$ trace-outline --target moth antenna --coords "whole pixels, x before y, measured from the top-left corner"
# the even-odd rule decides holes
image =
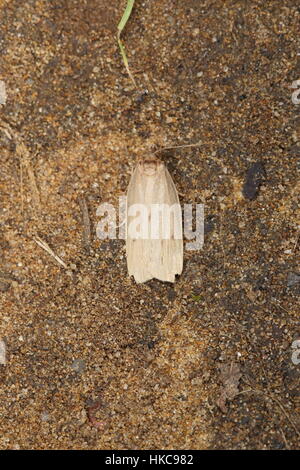
[[[175,149],[191,147],[200,147],[201,143],[202,142],[197,142],[199,143],[191,144],[187,144],[176,146],[172,146],[164,147],[155,151],[154,154],[155,154],[162,151],[166,150]]]

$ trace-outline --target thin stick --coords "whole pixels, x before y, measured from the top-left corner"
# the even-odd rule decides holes
[[[91,226],[90,221],[87,204],[85,199],[83,198],[79,200],[80,208],[81,206],[83,225],[83,244],[85,248],[89,247],[91,240]]]
[[[23,162],[21,158],[20,160],[20,185],[21,203],[21,213],[23,216],[24,208],[24,198],[23,181]]]
[[[237,394],[252,393],[250,392],[255,393],[263,395],[263,397],[268,397],[271,401],[273,400],[278,406],[281,410],[285,416],[286,418],[292,426],[298,436],[300,437],[300,432],[297,428],[297,427],[289,415],[280,401],[272,395],[260,390],[256,389],[249,389],[240,392]]]
[[[21,166],[22,164],[26,168],[32,193],[33,200],[36,207],[39,211],[41,208],[41,204],[39,192],[37,185],[35,176],[32,168],[30,162],[29,152],[25,145],[22,143],[17,143],[16,150],[17,156],[18,154],[21,160]]]
[[[285,435],[281,427],[280,429],[281,433],[287,449],[288,449],[289,451],[290,447],[288,443]]]
[[[289,313],[289,311],[283,307],[282,306],[277,299],[273,298],[271,299],[271,303],[277,306],[287,313]]]
[[[297,235],[295,244],[293,250],[293,254],[296,250],[296,248],[299,240],[300,232],[300,230]]]
[[[41,239],[41,238],[37,236],[34,240],[39,246],[47,252],[60,264],[66,269],[68,269],[68,267],[53,251],[46,242]]]
[[[23,213],[24,207],[23,169],[23,165],[26,168],[29,179],[30,186],[34,203],[37,209],[41,211],[41,203],[40,196],[34,173],[31,166],[30,160],[30,156],[29,152],[27,148],[23,143],[21,138],[18,132],[13,130],[9,124],[4,121],[0,120],[0,130],[2,130],[10,140],[14,140],[16,145],[16,152],[20,159],[20,182],[21,204],[21,213]]]

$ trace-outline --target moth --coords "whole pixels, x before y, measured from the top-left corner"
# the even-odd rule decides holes
[[[173,181],[164,163],[154,156],[139,160],[133,173],[128,187],[127,198],[126,250],[128,273],[132,275],[137,283],[143,283],[153,278],[163,281],[175,282],[175,275],[182,273],[183,262],[182,214],[177,191]]]

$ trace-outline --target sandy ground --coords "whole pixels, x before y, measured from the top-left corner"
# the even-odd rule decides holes
[[[133,86],[122,63],[116,41],[116,29],[125,1],[83,0],[1,0],[0,79],[6,83],[7,101],[1,107],[0,240],[0,338],[6,349],[6,365],[0,365],[0,449],[299,449],[300,425],[300,366],[293,342],[300,337],[299,312],[300,272],[299,261],[299,104],[292,102],[292,82],[299,79],[299,1],[138,0],[123,37],[137,88]],[[97,240],[95,229],[99,219],[95,213],[101,201],[117,204],[119,196],[124,195],[136,160],[151,148],[199,142],[199,147],[166,151],[162,154],[184,203],[205,203],[205,242],[202,251],[185,251],[183,272],[174,285],[155,280],[139,286],[127,275],[124,240]],[[35,242],[39,236],[65,264],[65,268]],[[91,238],[83,221],[84,203],[87,208],[91,225]]]

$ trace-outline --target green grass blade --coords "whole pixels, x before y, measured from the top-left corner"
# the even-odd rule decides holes
[[[117,38],[120,51],[125,67],[130,78],[136,87],[136,83],[130,71],[128,62],[124,46],[120,38],[122,32],[131,14],[135,0],[127,0],[127,4],[125,10],[117,28],[118,30]]]
[[[118,25],[118,27],[119,35],[120,35],[126,24],[131,14],[135,0],[128,0],[127,3],[125,10],[121,19]]]

